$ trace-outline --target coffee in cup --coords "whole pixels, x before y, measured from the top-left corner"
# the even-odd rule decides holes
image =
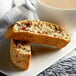
[[[76,0],[40,0],[41,2],[47,5],[52,7],[59,8],[69,9],[76,8]]]

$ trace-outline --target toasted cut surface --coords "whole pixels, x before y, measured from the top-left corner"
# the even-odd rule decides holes
[[[12,63],[18,67],[18,68],[26,70],[29,68],[30,61],[31,55],[31,47],[30,43],[26,41],[12,40],[11,41],[10,54],[12,62],[14,62]]]
[[[48,22],[41,21],[35,20],[22,20],[24,21],[19,21],[17,22],[13,25],[9,27],[8,28],[6,34],[6,38],[10,38],[14,39],[25,40],[32,42],[40,43],[54,46],[60,48],[64,47],[65,46],[69,43],[70,39],[70,38],[69,34],[64,30],[66,29],[64,29],[60,26],[59,25]]]

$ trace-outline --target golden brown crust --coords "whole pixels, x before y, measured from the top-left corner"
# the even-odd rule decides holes
[[[61,48],[67,45],[70,41],[70,37],[69,36],[69,40],[67,40],[60,38],[62,39],[59,38],[46,35],[33,33],[32,32],[22,31],[16,31],[14,27],[11,27],[11,28],[7,30],[6,34],[6,38],[10,38],[20,40],[27,40],[27,41],[39,43],[44,44],[51,45],[56,47]],[[19,21],[19,23],[25,23],[28,21],[26,20],[22,20],[24,21]],[[36,23],[36,20],[32,20],[35,21]],[[63,29],[62,28],[62,30],[63,30]]]
[[[19,50],[18,49],[16,45],[14,43],[12,39],[11,42],[10,53],[11,59],[14,65],[21,69],[26,70],[29,68],[30,61],[31,57],[31,51],[30,49],[30,53],[25,53]],[[29,47],[31,48],[30,45]],[[29,44],[30,44],[30,43],[29,42]]]

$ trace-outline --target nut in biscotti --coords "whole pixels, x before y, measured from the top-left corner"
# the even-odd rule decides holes
[[[17,22],[13,25],[8,28],[6,34],[6,38],[9,38],[21,40],[27,40],[27,41],[39,43],[44,44],[51,45],[56,47],[61,48],[67,45],[70,41],[70,37],[68,33],[60,26],[59,25],[48,22],[41,21],[35,20],[22,20],[24,21],[19,21]]]

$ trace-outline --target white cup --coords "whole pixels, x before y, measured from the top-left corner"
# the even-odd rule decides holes
[[[52,7],[45,4],[39,0],[36,0],[36,2],[35,7],[32,6],[29,0],[26,0],[26,3],[30,10],[31,8],[32,11],[36,11],[37,12],[40,19],[40,20],[45,21],[53,22],[54,23],[59,24],[67,28],[68,30],[73,31],[76,29],[76,9],[67,9]]]

